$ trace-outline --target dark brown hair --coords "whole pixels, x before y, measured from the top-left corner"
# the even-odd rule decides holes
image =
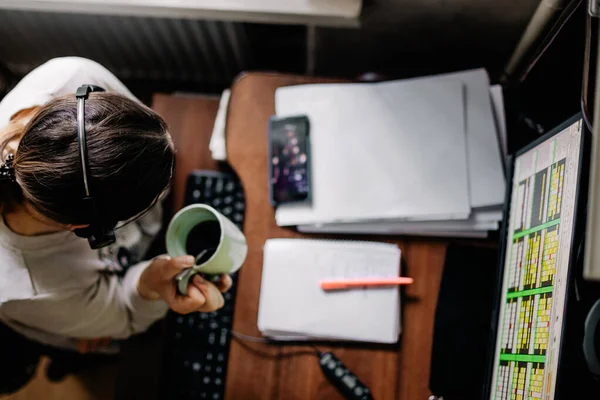
[[[113,93],[91,93],[85,104],[85,118],[87,145],[89,186],[101,218],[110,222],[126,221],[142,213],[154,204],[159,196],[169,186],[174,164],[174,152],[165,121],[150,109],[121,95]],[[56,98],[42,106],[22,130],[22,136],[15,155],[14,168],[16,183],[4,182],[0,188],[0,203],[4,210],[25,200],[41,214],[61,224],[89,224],[91,220],[82,207],[82,199],[85,194],[77,138],[77,106],[74,94]],[[0,150],[5,149],[9,141],[18,135],[13,135],[0,142]]]

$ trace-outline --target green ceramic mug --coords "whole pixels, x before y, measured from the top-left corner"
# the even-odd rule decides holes
[[[193,204],[182,209],[173,217],[169,224],[166,236],[166,245],[168,254],[172,257],[187,255],[193,255],[196,259],[196,264],[192,267],[181,272],[176,278],[177,287],[180,293],[187,294],[187,288],[189,281],[195,274],[200,273],[207,276],[217,277],[223,274],[230,274],[238,270],[245,260],[248,251],[246,238],[233,222],[213,208],[204,204]]]

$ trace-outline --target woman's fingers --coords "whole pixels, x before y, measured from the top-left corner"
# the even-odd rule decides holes
[[[206,280],[199,275],[195,275],[188,286],[188,291],[186,295],[179,295],[173,278],[183,270],[192,266],[194,262],[192,255],[172,258],[162,257],[154,259],[151,265],[143,272],[138,285],[138,290],[142,296],[151,299],[162,297],[173,311],[181,314],[185,314],[197,311],[202,312],[212,312],[224,306],[224,300],[221,293],[229,290],[232,285],[231,277],[223,275],[218,283],[214,284]]]
[[[220,280],[216,285],[219,290],[219,291],[223,293],[228,291],[231,288],[232,284],[232,280],[230,276],[226,274],[222,275]]]
[[[167,303],[172,310],[180,314],[187,314],[192,312],[201,311],[203,307],[206,303],[206,299],[200,290],[193,285],[188,285],[188,290],[186,295],[182,295],[177,292],[175,285],[171,285],[164,293],[164,297]]]
[[[218,288],[213,284],[207,281],[198,275],[193,277],[193,285],[190,285],[190,287],[194,286],[203,294],[206,299],[206,303],[197,311],[212,312],[224,306],[224,300],[222,295]]]
[[[176,295],[176,305],[178,309],[182,310],[181,314],[182,313],[187,313],[199,311],[202,309],[207,302],[207,300],[198,288],[190,284],[188,287],[187,295]]]
[[[170,281],[182,270],[193,266],[195,261],[194,257],[190,255],[177,257],[167,260],[166,267],[162,269],[164,279]]]

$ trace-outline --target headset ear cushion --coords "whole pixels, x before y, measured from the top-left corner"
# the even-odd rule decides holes
[[[92,233],[92,229],[88,226],[89,227],[75,229],[73,232],[75,233],[75,235],[81,238],[87,238],[91,237]]]
[[[91,248],[95,250],[112,244],[116,242],[116,237],[113,228],[99,228],[92,226],[87,226],[89,227],[75,229],[74,231],[75,235],[79,237],[88,239]]]
[[[597,337],[600,333],[599,325],[600,321],[600,298],[591,308],[585,320],[585,330],[583,342],[583,352],[588,368],[592,374],[600,376],[600,349],[596,345],[598,340]]]

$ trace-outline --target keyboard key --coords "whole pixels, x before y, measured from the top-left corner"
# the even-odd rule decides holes
[[[214,198],[212,202],[213,207],[217,208],[217,210],[222,203],[222,200],[219,198]]]
[[[220,179],[216,180],[215,191],[218,195],[219,194],[223,192],[224,181]]]
[[[222,398],[220,394],[215,392],[214,394],[213,392],[212,399],[213,400],[220,400]]]
[[[223,372],[223,368],[221,366],[217,366],[219,367],[216,367],[215,372],[216,374],[221,375]]]
[[[197,189],[192,192],[192,196],[194,200],[194,201],[198,201],[200,199],[201,195],[201,194],[200,190],[197,190]]]
[[[236,222],[241,222],[243,219],[243,215],[239,213],[235,213],[233,216],[233,221]]]
[[[207,361],[211,361],[213,358],[213,354],[211,352],[207,352],[206,355],[206,359]]]
[[[223,335],[221,335],[219,341],[219,345],[224,346],[227,344],[227,336]]]
[[[243,211],[245,208],[245,206],[243,202],[239,202],[239,201],[234,204],[235,209],[239,211]]]
[[[222,384],[222,380],[220,378],[216,378],[214,381],[214,382],[216,386],[220,386]]]
[[[224,198],[224,203],[225,205],[229,205],[233,203],[234,199],[233,196],[229,195]]]
[[[225,360],[225,357],[223,353],[219,353],[217,356],[217,361],[222,362]]]
[[[230,193],[234,191],[235,187],[235,183],[233,181],[229,181],[226,185],[225,190]]]
[[[210,384],[211,380],[210,377],[206,376],[203,379],[203,383],[207,385]]]
[[[222,208],[222,214],[228,217],[232,214],[233,210],[233,208],[229,206]]]
[[[211,332],[208,337],[208,341],[209,345],[214,345],[216,341],[216,334],[213,332]]]
[[[194,362],[192,365],[192,369],[196,372],[200,371],[201,367],[201,364],[197,362]]]

